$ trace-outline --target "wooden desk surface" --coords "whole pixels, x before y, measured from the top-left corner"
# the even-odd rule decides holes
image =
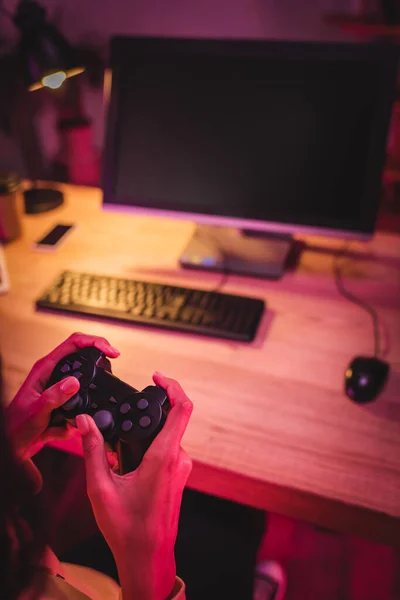
[[[332,274],[332,254],[309,249],[303,252],[300,267],[277,282],[230,276],[223,291],[266,298],[269,309],[255,342],[250,345],[138,327],[34,311],[34,300],[62,269],[73,269],[209,288],[217,287],[220,275],[179,270],[176,260],[193,231],[194,224],[100,211],[101,196],[99,190],[65,186],[66,205],[44,215],[23,217],[24,236],[5,248],[12,290],[0,298],[0,347],[5,363],[6,398],[10,400],[33,363],[75,330],[106,336],[122,353],[113,366],[115,374],[138,388],[149,384],[154,369],[179,379],[196,406],[183,444],[195,461],[190,483],[192,487],[332,528],[396,544],[400,542],[400,236],[378,234],[370,244],[352,243],[352,250],[359,258],[346,264],[344,271],[348,287],[378,309],[386,351],[393,370],[385,393],[370,411],[351,403],[343,393],[344,370],[353,356],[372,353],[373,340],[370,316],[338,295]],[[32,243],[54,224],[73,221],[78,227],[59,250],[49,253],[32,251]],[[339,249],[341,242],[314,238],[308,242]]]

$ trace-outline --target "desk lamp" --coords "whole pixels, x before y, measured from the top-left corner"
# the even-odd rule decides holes
[[[66,79],[85,71],[77,62],[74,50],[72,47],[55,26],[47,22],[45,9],[34,0],[21,0],[12,21],[20,31],[20,37],[17,52],[23,72],[24,84],[30,92],[46,87],[54,90],[60,87]],[[32,188],[24,191],[25,213],[41,213],[55,208],[63,204],[63,194],[58,190],[47,188],[43,189],[38,187],[34,184]]]

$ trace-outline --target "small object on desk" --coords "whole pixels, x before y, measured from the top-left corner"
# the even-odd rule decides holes
[[[74,226],[73,224],[58,224],[54,226],[49,231],[37,241],[36,241],[34,245],[34,249],[41,250],[52,250],[56,248],[66,239],[67,235],[73,230]]]
[[[367,357],[359,356],[354,358],[351,362],[345,373],[345,393],[352,400],[360,404],[364,404],[373,401],[382,390],[385,385],[388,378],[390,367],[387,362],[379,358],[381,352],[379,322],[377,311],[364,300],[355,295],[346,288],[343,281],[340,259],[346,255],[348,249],[345,245],[341,253],[335,256],[333,265],[335,281],[338,291],[344,298],[361,308],[369,314],[372,320],[374,337],[374,356]]]
[[[62,192],[55,189],[34,187],[24,191],[24,196],[25,210],[26,214],[40,214],[54,209],[62,205],[64,200]]]
[[[0,247],[0,293],[4,293],[8,291],[9,289],[9,280],[6,265],[4,253],[1,244]]]
[[[383,389],[388,379],[390,368],[388,363],[376,357],[357,357],[353,359],[345,373],[345,391],[347,396],[356,403],[363,404],[373,401]]]
[[[6,175],[0,176],[0,242],[9,242],[19,237],[21,233],[21,227],[17,205],[17,198],[20,184],[20,180],[17,176],[10,174]]]
[[[85,273],[67,271],[62,273],[36,302],[36,307],[128,322],[132,324],[143,324],[173,330],[245,342],[251,342],[254,338],[266,305],[263,300],[219,293],[212,291],[184,288],[158,283],[125,279]]]

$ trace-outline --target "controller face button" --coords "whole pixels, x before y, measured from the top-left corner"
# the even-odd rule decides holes
[[[144,416],[140,418],[139,422],[139,426],[142,428],[146,428],[150,426],[151,425],[151,421],[150,417],[146,416]]]
[[[121,427],[124,432],[128,432],[132,429],[133,425],[132,421],[128,420],[124,420],[121,426]]]
[[[93,418],[97,426],[100,431],[104,431],[114,426],[114,422],[113,418],[112,413],[106,410],[101,410],[94,414]]]
[[[123,414],[127,414],[131,409],[131,407],[129,403],[125,403],[120,406],[120,413]]]
[[[148,408],[149,404],[148,400],[144,398],[140,398],[142,399],[139,399],[136,405],[136,407],[140,410],[145,410]]]
[[[73,375],[77,380],[78,378],[78,380],[82,378],[82,373],[78,371],[78,372],[73,373]]]
[[[75,395],[67,401],[62,405],[62,409],[68,412],[68,411],[73,410],[77,408],[82,405],[83,401],[82,402],[82,398],[78,392],[76,395]]]
[[[65,364],[61,367],[61,371],[62,373],[66,373],[70,371],[70,365],[66,363],[67,364]]]
[[[82,365],[83,364],[79,361],[77,360],[73,363],[72,367],[75,371],[75,369],[79,369]]]
[[[116,404],[117,402],[118,401],[114,398],[116,397],[110,396],[108,400],[109,400],[110,403]]]

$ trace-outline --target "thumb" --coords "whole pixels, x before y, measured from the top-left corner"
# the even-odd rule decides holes
[[[80,385],[79,380],[72,376],[69,376],[43,391],[40,397],[40,403],[44,410],[49,413],[63,404],[78,392]]]
[[[111,470],[108,462],[103,438],[93,419],[89,415],[81,414],[76,416],[75,421],[78,429],[82,436],[83,455],[85,460],[87,488],[89,495],[92,495],[104,491],[105,484],[111,477]]]

